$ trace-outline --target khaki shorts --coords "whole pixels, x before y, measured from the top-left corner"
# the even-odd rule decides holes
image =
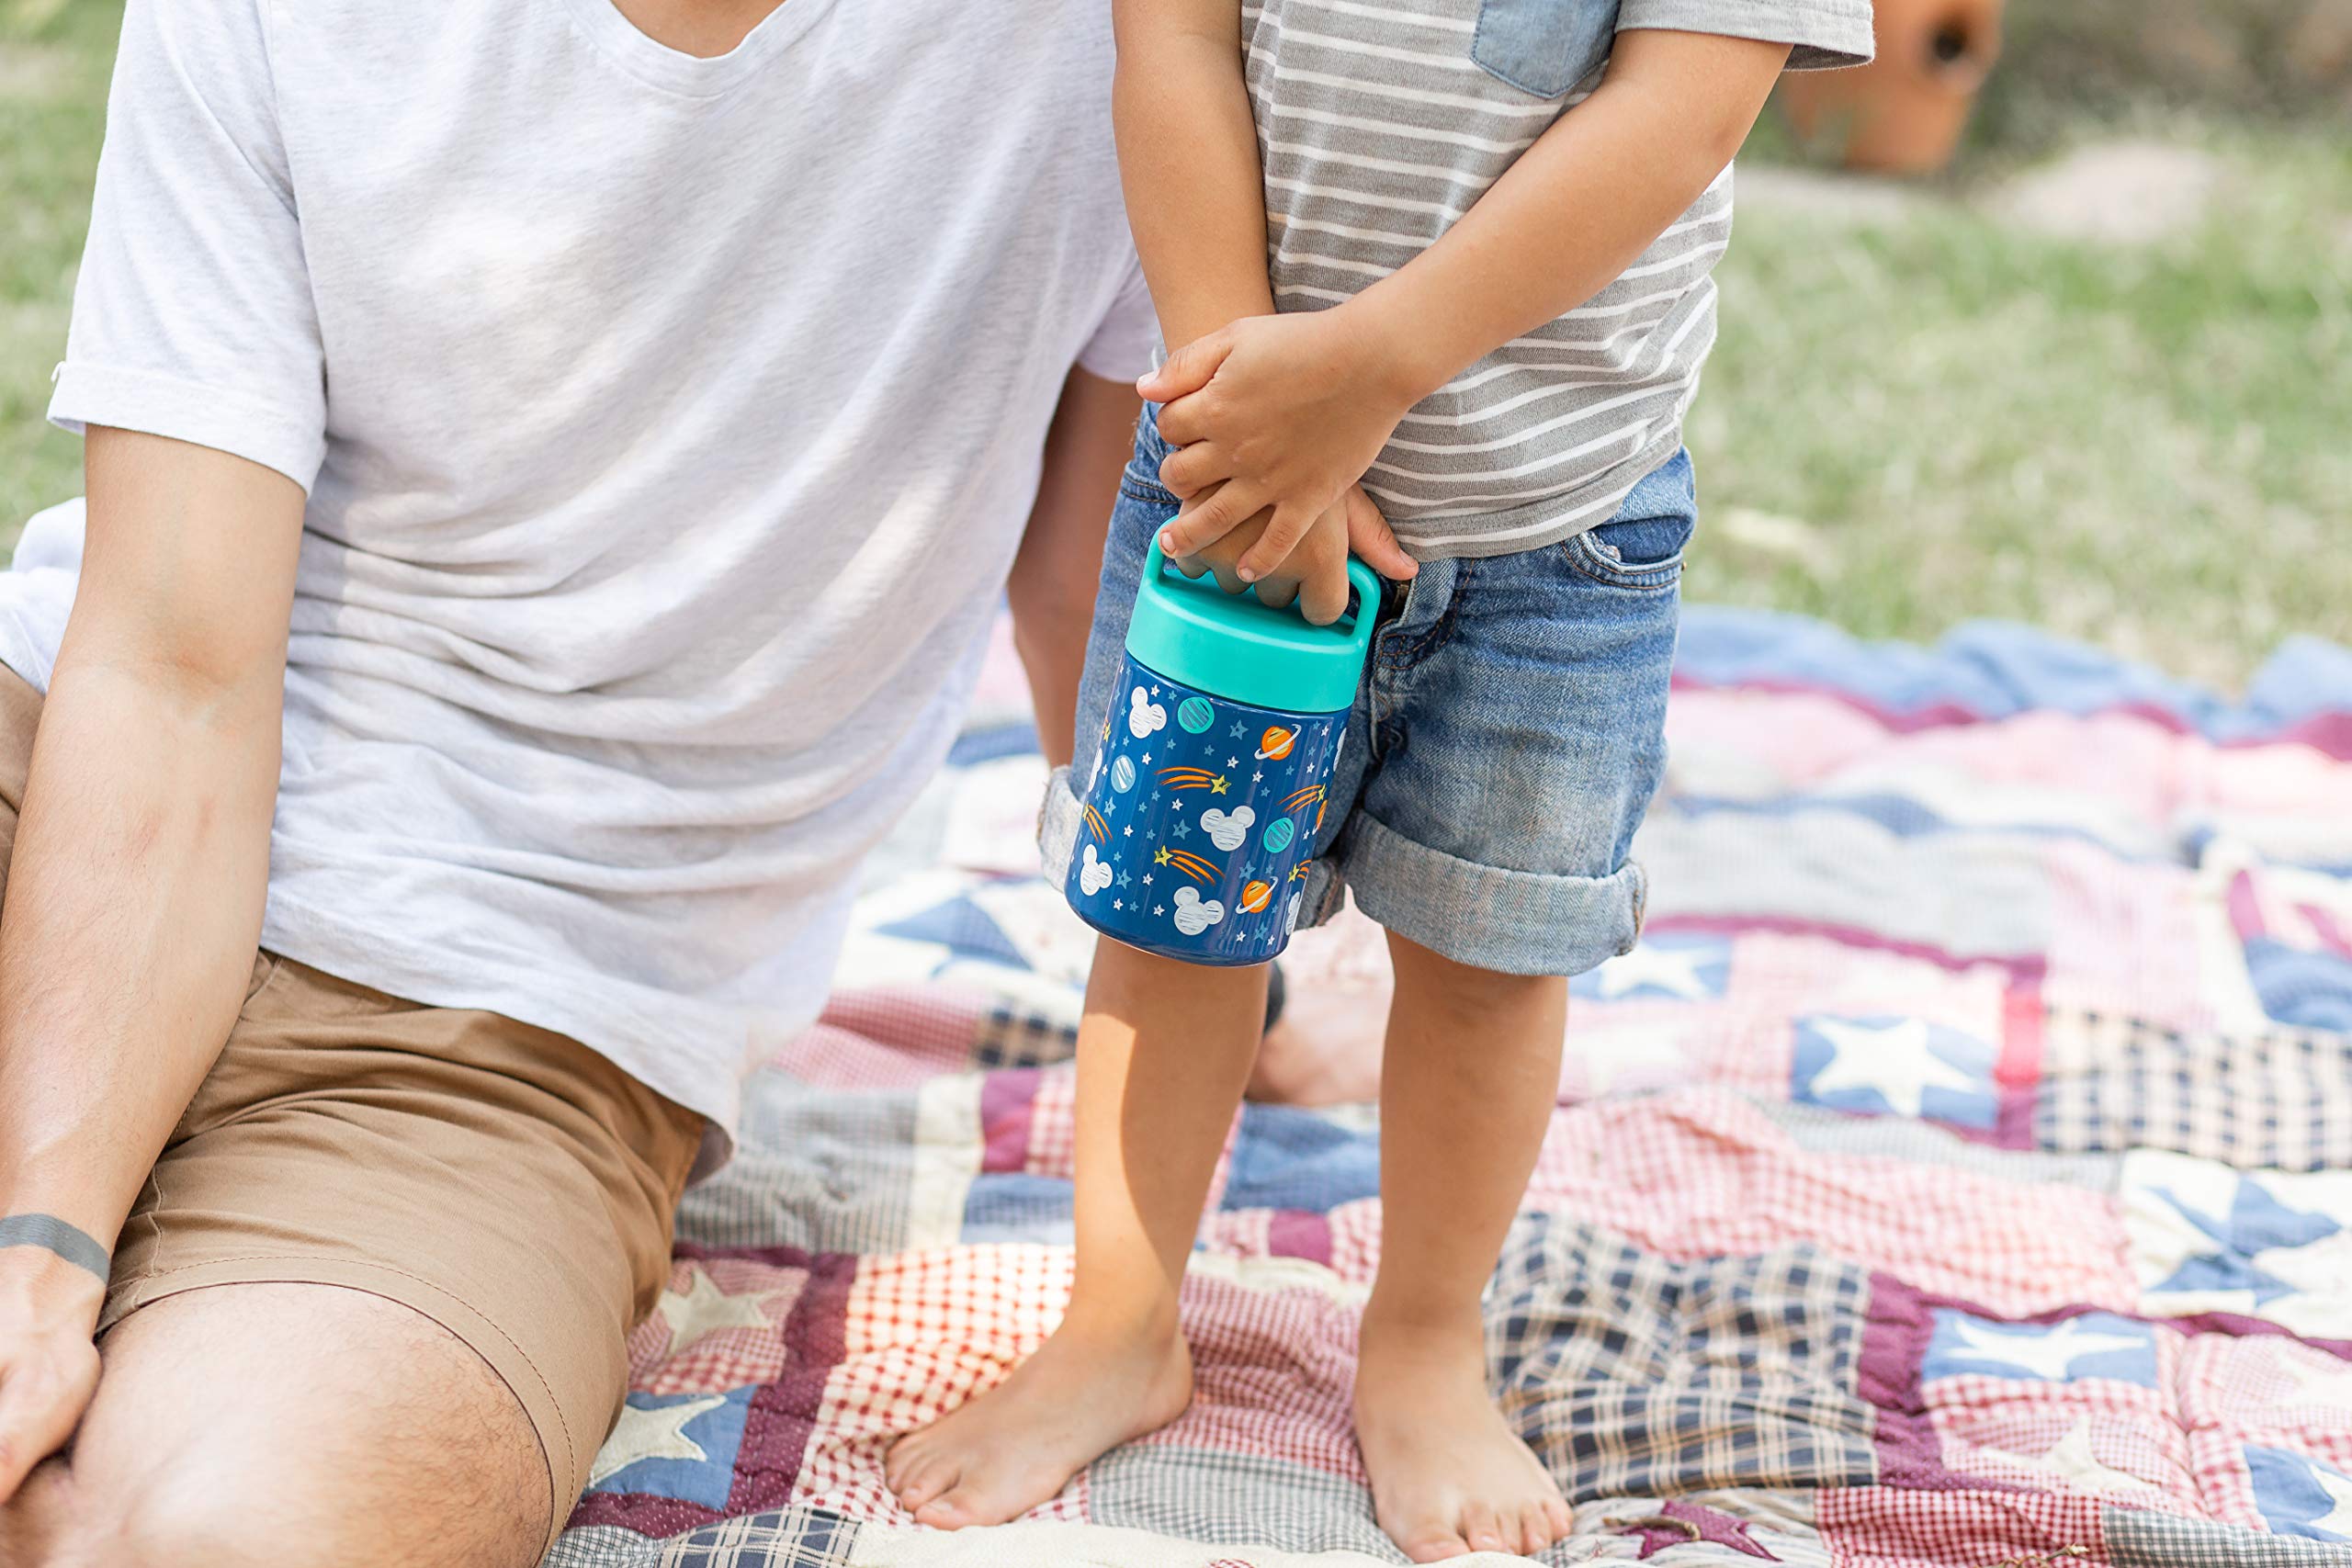
[[[232,1282],[307,1282],[358,1289],[401,1303],[437,1323],[478,1352],[514,1392],[540,1438],[555,1500],[549,1537],[560,1528],[619,1410],[628,1378],[625,1337],[651,1310],[668,1276],[672,1214],[702,1140],[703,1120],[640,1085],[571,1039],[489,1012],[412,1004],[266,952],[256,956],[245,1001],[223,1051],[169,1139],[118,1240],[100,1332],[149,1303],[181,1292]],[[0,669],[0,895],[42,698],[15,674]]]

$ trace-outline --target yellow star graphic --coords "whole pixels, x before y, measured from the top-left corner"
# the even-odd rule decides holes
[[[1212,779],[1210,786],[1213,794],[1220,795],[1226,793],[1228,781],[1225,775],[1216,775]]]
[[[1170,851],[1163,846],[1157,851],[1154,859],[1155,864],[1163,865],[1169,863],[1170,857]]]

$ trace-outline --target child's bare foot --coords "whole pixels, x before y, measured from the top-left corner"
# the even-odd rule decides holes
[[[1474,1323],[1468,1332],[1386,1325],[1368,1318],[1363,1331],[1354,1405],[1356,1436],[1372,1483],[1376,1522],[1417,1562],[1435,1562],[1477,1551],[1532,1553],[1571,1532],[1572,1513],[1543,1465],[1514,1434],[1486,1390],[1484,1345]]]
[[[1193,1384],[1189,1351],[1178,1331],[1142,1335],[1091,1330],[1069,1321],[1001,1384],[893,1446],[886,1459],[886,1479],[900,1503],[922,1523],[944,1529],[1004,1522],[1054,1497],[1077,1472],[1109,1450],[1173,1421],[1190,1403]]]

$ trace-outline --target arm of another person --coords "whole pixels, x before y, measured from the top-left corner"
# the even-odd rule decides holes
[[[87,529],[81,581],[40,720],[0,910],[0,1215],[48,1215],[110,1246],[169,1134],[222,1046],[240,1009],[258,942],[278,772],[285,657],[304,495],[290,479],[243,459],[163,437],[94,427],[87,433]],[[0,1247],[0,1502],[66,1439],[96,1386],[99,1364],[91,1340],[105,1285],[95,1274],[36,1246]]]
[[[1190,344],[1139,386],[1146,396],[1164,401],[1161,434],[1186,448],[1162,470],[1170,490],[1192,502],[1163,541],[1171,553],[1197,550],[1268,507],[1275,518],[1242,556],[1237,574],[1248,581],[1273,571],[1332,500],[1361,478],[1411,406],[1492,350],[1579,305],[1617,277],[1705,190],[1736,153],[1789,57],[1788,43],[1645,28],[1619,33],[1600,87],[1555,123],[1436,243],[1399,269],[1334,309],[1242,320]]]
[[[1073,758],[1076,702],[1096,596],[1106,525],[1129,453],[1141,399],[1131,386],[1073,368],[1065,385],[1047,434],[1037,495],[1007,584],[1015,643],[1029,680],[1041,747],[1051,766],[1066,766]]]

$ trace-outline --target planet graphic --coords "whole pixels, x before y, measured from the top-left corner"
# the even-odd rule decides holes
[[[1244,912],[1255,913],[1265,909],[1270,903],[1273,889],[1271,883],[1261,880],[1252,880],[1246,883],[1240,894],[1238,908]]]
[[[1198,735],[1208,729],[1215,721],[1215,709],[1213,704],[1204,697],[1193,696],[1186,699],[1180,705],[1177,714],[1178,721],[1186,732]]]
[[[1136,781],[1136,773],[1134,761],[1123,754],[1114,760],[1110,770],[1111,781],[1114,789],[1121,793],[1125,793],[1133,788]]]
[[[1278,725],[1264,729],[1256,755],[1257,760],[1281,760],[1290,754],[1297,731]]]
[[[1295,836],[1295,826],[1292,818],[1277,818],[1269,824],[1261,838],[1262,846],[1270,852],[1279,853],[1290,847]]]

